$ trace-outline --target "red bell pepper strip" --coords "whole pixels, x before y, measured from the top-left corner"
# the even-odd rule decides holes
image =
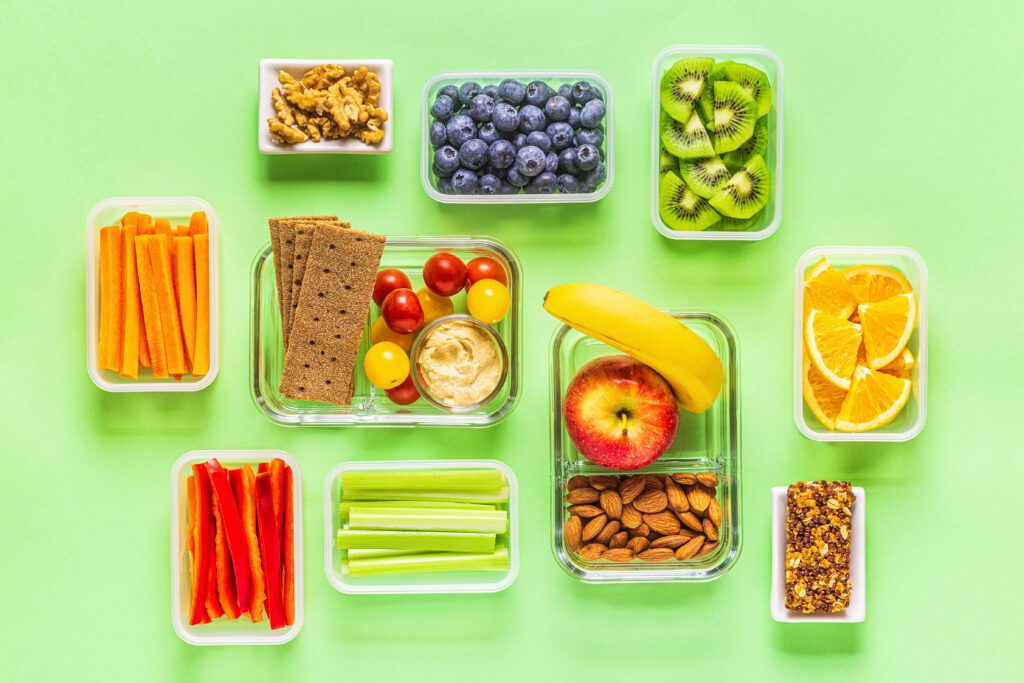
[[[223,513],[218,499],[215,494],[213,508],[215,523],[215,550],[214,561],[215,569],[213,576],[217,592],[206,606],[211,613],[211,617],[216,618],[214,612],[220,612],[221,615],[225,614],[231,619],[237,619],[241,612],[238,603],[232,570],[233,565],[229,551]]]
[[[235,579],[239,612],[247,612],[250,608],[250,602],[252,589],[247,542],[242,526],[239,511],[232,492],[227,473],[216,459],[207,460],[206,466],[223,523]]]
[[[283,540],[282,554],[283,558],[282,580],[284,616],[286,623],[291,626],[294,622],[295,594],[294,559],[294,526],[293,471],[287,465],[284,469],[284,489],[283,494],[284,524],[282,536]]]
[[[286,464],[283,460],[276,458],[271,461],[269,467],[269,471],[271,478],[273,506],[277,522],[277,526],[280,531],[283,531],[284,525],[284,507],[283,503],[284,491],[284,471]],[[281,548],[283,552],[283,543]]]
[[[233,492],[239,505],[243,528],[247,538],[253,590],[249,614],[253,624],[262,621],[265,590],[264,579],[257,532],[255,475],[248,464],[229,472]]]
[[[271,629],[281,628],[287,625],[283,614],[279,538],[279,531],[276,526],[276,518],[273,507],[271,475],[267,472],[258,474],[256,478],[257,504],[259,535],[266,590],[266,607]]]
[[[257,473],[261,474],[265,472],[269,472],[269,463],[265,462],[261,462],[258,466]]]
[[[191,590],[189,625],[205,624],[210,620],[205,606],[208,588],[213,547],[211,500],[211,484],[207,471],[202,464],[194,464],[192,467],[195,478],[196,506],[195,567]]]

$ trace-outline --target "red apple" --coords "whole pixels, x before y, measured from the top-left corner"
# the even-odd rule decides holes
[[[675,439],[678,427],[678,409],[676,400],[667,382],[650,367],[629,356],[609,355],[592,360],[583,366],[572,379],[566,392],[564,416],[570,439],[582,455],[595,464],[618,470],[635,470],[650,464],[666,452]]]

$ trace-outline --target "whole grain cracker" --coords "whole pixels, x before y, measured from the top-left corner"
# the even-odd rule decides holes
[[[282,338],[286,340],[286,333],[285,324],[286,318],[284,304],[282,297],[282,264],[281,257],[280,224],[285,221],[337,221],[337,216],[329,215],[321,215],[319,216],[298,216],[269,218],[268,221],[275,275],[280,320],[282,324]]]
[[[289,336],[294,319],[294,312],[298,305],[300,292],[304,273],[315,226],[315,221],[296,226],[292,277],[291,284],[291,311],[287,314]],[[347,222],[340,222],[336,221],[321,221],[321,222],[345,229],[351,229],[351,224]]]

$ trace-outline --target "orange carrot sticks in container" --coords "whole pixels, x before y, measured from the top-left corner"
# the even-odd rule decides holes
[[[122,253],[124,266],[122,272],[122,334],[120,374],[126,378],[137,379],[138,375],[139,359],[140,303],[135,248],[138,214],[130,211],[122,219],[123,228],[121,237]]]
[[[161,323],[159,303],[149,245],[157,237],[149,235],[136,236],[136,254],[141,306],[145,328],[146,339],[154,377],[159,378],[169,377],[164,339]]]
[[[158,307],[167,359],[167,370],[170,375],[180,375],[186,371],[180,323],[171,280],[168,247],[168,237],[164,234],[156,234],[147,244],[154,277],[154,284],[158,302]]]
[[[210,286],[209,278],[210,267],[208,234],[204,232],[193,236],[193,243],[195,259],[196,303],[196,321],[195,350],[192,367],[192,374],[197,377],[205,375],[209,371],[210,357]],[[205,224],[205,213],[202,218]]]

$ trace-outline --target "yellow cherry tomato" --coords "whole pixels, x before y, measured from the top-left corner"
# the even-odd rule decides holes
[[[380,389],[388,390],[398,386],[409,376],[410,368],[410,361],[405,351],[395,342],[383,341],[370,346],[364,358],[364,372],[371,383]]]
[[[424,316],[424,324],[427,324],[438,318],[454,313],[454,306],[450,297],[442,296],[435,293],[427,287],[423,287],[416,292],[418,298],[421,304]]]
[[[393,342],[407,352],[411,349],[414,338],[414,334],[400,334],[391,330],[382,316],[376,319],[372,325],[369,334],[370,343],[375,344],[385,341]]]
[[[467,307],[471,315],[482,322],[489,324],[494,324],[502,320],[508,312],[510,305],[510,297],[507,287],[495,279],[482,279],[473,284],[467,295]]]

